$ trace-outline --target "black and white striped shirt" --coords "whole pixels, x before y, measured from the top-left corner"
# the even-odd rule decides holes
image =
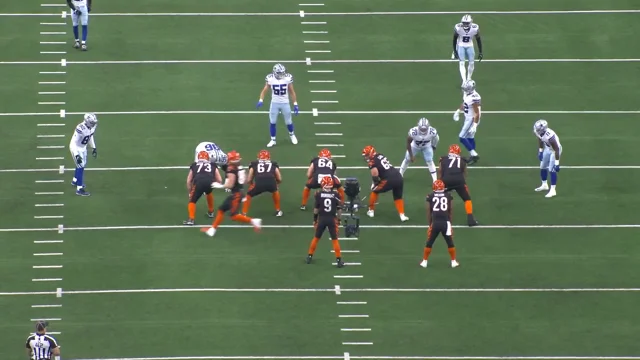
[[[27,338],[26,344],[26,348],[31,350],[33,360],[48,360],[52,359],[52,350],[58,347],[57,341],[51,336],[46,334],[40,334],[34,333]]]

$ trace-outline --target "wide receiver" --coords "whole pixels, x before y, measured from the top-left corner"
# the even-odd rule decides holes
[[[451,267],[456,269],[459,265],[456,259],[456,250],[453,241],[453,233],[451,221],[452,207],[452,198],[450,194],[445,191],[445,184],[440,179],[432,184],[433,192],[427,196],[426,201],[427,202],[429,226],[426,245],[423,254],[423,259],[420,264],[421,267],[426,268],[428,264],[428,259],[431,253],[433,245],[439,234],[442,234],[447,244],[449,253],[451,258]]]
[[[465,208],[467,215],[467,224],[470,226],[476,226],[478,224],[473,215],[473,207],[466,181],[467,168],[466,163],[467,161],[460,156],[461,148],[456,144],[454,144],[449,147],[449,152],[447,156],[442,156],[439,161],[439,177],[444,182],[447,192],[452,191],[456,191],[457,193],[464,202]]]
[[[369,145],[363,149],[362,154],[369,167],[372,179],[372,183],[371,192],[369,196],[369,207],[367,213],[368,217],[374,217],[375,205],[378,199],[379,194],[392,191],[395,206],[400,218],[402,222],[410,220],[404,213],[403,189],[403,178],[399,171],[395,168],[383,154],[377,152],[375,148]]]
[[[340,207],[341,202],[340,195],[334,190],[334,181],[332,176],[327,175],[322,178],[320,182],[322,190],[317,192],[315,196],[314,213],[314,225],[315,233],[310,245],[305,263],[310,264],[316,249],[318,241],[322,238],[325,230],[328,230],[332,241],[332,244],[336,258],[336,264],[339,269],[344,266],[341,256],[341,250],[338,238],[339,229]]]
[[[193,161],[198,161],[198,154],[203,151],[207,152],[209,155],[210,162],[216,164],[220,166],[226,165],[228,161],[227,155],[219,146],[214,143],[210,142],[202,142],[198,144],[195,150],[195,160]]]
[[[559,137],[553,130],[549,128],[546,120],[539,120],[535,122],[533,129],[538,141],[538,158],[540,161],[540,174],[542,182],[541,186],[534,190],[538,192],[549,190],[545,197],[550,198],[556,196],[556,188],[558,173],[560,170],[560,158],[562,151],[562,146]],[[548,171],[551,173],[551,185],[550,190],[547,182]]]
[[[332,159],[331,152],[325,148],[319,151],[318,156],[313,158],[307,170],[306,177],[307,175],[307,181],[303,190],[302,199],[300,209],[302,210],[306,210],[306,205],[312,189],[321,189],[321,180],[326,176],[332,177],[334,182],[334,187],[338,192],[343,202],[345,196],[340,179],[336,176],[337,164]]]
[[[475,133],[480,122],[481,112],[481,96],[476,90],[476,84],[474,80],[464,81],[462,88],[464,92],[463,97],[463,102],[453,115],[453,121],[459,121],[460,112],[464,113],[465,120],[459,135],[459,140],[470,153],[469,165],[476,163],[480,158],[476,150]]]
[[[280,204],[280,195],[278,187],[282,180],[278,163],[271,160],[271,154],[266,150],[261,150],[258,154],[257,160],[252,161],[249,167],[249,172],[245,183],[250,184],[243,206],[243,214],[246,215],[249,210],[252,198],[257,196],[265,192],[271,192],[275,210],[275,216],[279,217],[283,215]]]
[[[295,146],[298,142],[294,132],[294,126],[292,120],[289,98],[290,93],[293,101],[295,115],[298,115],[299,111],[296,94],[293,85],[293,76],[286,72],[286,68],[281,64],[276,64],[273,68],[273,72],[267,75],[265,79],[265,84],[260,94],[260,97],[256,107],[259,108],[263,105],[265,94],[271,88],[272,95],[269,118],[270,118],[270,133],[271,139],[267,146],[270,147],[276,145],[276,124],[279,113],[282,113],[286,125],[289,132],[290,140]]]
[[[473,42],[473,38],[475,37],[479,50],[478,60],[481,61],[483,59],[482,42],[480,36],[479,26],[473,22],[471,15],[466,14],[462,17],[461,22],[454,26],[452,59],[456,59],[459,60],[459,69],[463,84],[466,81],[471,80],[474,69],[474,65],[475,51]],[[465,73],[465,60],[468,60],[468,72]]]
[[[83,196],[91,196],[85,189],[84,176],[84,172],[87,162],[87,146],[89,146],[93,149],[92,154],[95,159],[98,155],[94,136],[97,129],[98,120],[95,114],[91,113],[84,114],[83,122],[79,123],[76,127],[69,145],[69,148],[76,166],[74,176],[71,185],[76,188],[76,195]]]
[[[429,120],[425,118],[421,118],[416,126],[410,129],[408,134],[406,146],[406,154],[399,171],[402,176],[403,176],[409,165],[415,161],[415,155],[421,153],[429,170],[433,181],[437,181],[436,167],[433,160],[433,152],[436,148],[439,140],[439,137],[436,129],[430,125]]]

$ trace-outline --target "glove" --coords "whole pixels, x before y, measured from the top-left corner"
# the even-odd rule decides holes
[[[560,172],[560,166],[559,161],[556,160],[555,163],[554,168],[553,166],[552,172]]]
[[[214,189],[220,189],[224,188],[224,185],[222,184],[217,182],[213,182],[211,186]]]
[[[81,15],[82,13],[82,12],[79,8],[75,8],[77,9],[74,9],[73,13],[76,15]]]
[[[225,192],[230,193],[231,191],[231,189],[227,188],[225,188]]]
[[[477,123],[474,122],[469,129],[469,133],[473,135],[474,134],[477,132]]]
[[[296,102],[295,104],[294,102],[294,114],[297,115],[298,115],[299,111],[299,107]]]
[[[457,122],[458,120],[459,122],[460,116],[460,111],[458,108],[453,115],[453,120]]]
[[[257,104],[256,107],[256,109],[260,109],[258,108],[262,107],[263,103],[263,101],[264,100],[260,99]]]
[[[92,156],[95,158],[97,158],[98,154],[97,150],[95,147],[92,151]]]
[[[452,53],[452,59],[459,60],[459,56],[457,52],[457,51],[454,50]]]
[[[91,12],[91,7],[89,7],[87,8],[89,13]]]
[[[75,158],[75,160],[78,165],[82,165],[83,161],[81,156],[80,155],[76,155]]]
[[[482,61],[483,58],[483,54],[481,53],[479,53],[478,58],[479,63],[481,61]]]
[[[541,149],[539,149],[538,154],[538,160],[541,161],[543,160],[543,150]]]

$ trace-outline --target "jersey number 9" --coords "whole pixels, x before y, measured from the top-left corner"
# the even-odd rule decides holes
[[[287,94],[287,85],[285,84],[275,84],[277,85],[272,85],[273,94],[279,96],[283,96]]]
[[[91,138],[91,135],[87,135],[89,136],[86,136],[82,139],[81,144],[83,145],[87,145],[89,142]]]
[[[332,200],[330,198],[326,198],[324,201],[324,211],[328,213],[332,211]]]

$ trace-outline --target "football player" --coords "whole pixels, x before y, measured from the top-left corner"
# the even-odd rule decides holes
[[[383,154],[377,153],[376,149],[372,146],[367,146],[362,150],[362,155],[368,164],[372,178],[373,183],[371,188],[372,192],[369,196],[369,207],[367,213],[368,217],[374,217],[375,205],[378,199],[379,194],[385,192],[392,191],[395,206],[402,222],[410,220],[404,213],[403,188],[403,178],[399,171],[393,166]]]
[[[480,62],[483,58],[482,42],[480,35],[479,26],[473,22],[471,15],[464,15],[459,23],[454,26],[453,43],[453,51],[452,58],[459,60],[459,69],[463,84],[466,81],[471,80],[474,69],[474,65],[475,51],[473,42],[473,38],[475,38],[479,49],[478,59]],[[465,60],[468,60],[468,69],[465,69]]]
[[[337,169],[337,165],[332,159],[331,152],[325,148],[318,153],[318,156],[313,158],[307,170],[307,181],[303,190],[302,201],[300,208],[302,210],[306,210],[306,206],[310,193],[312,189],[321,189],[321,181],[326,175],[331,176],[334,180],[334,187],[338,192],[342,201],[344,201],[345,194],[339,179],[335,174]]]
[[[408,134],[406,146],[406,154],[399,171],[403,176],[410,163],[415,162],[415,156],[417,153],[421,153],[425,161],[431,175],[433,181],[437,181],[437,176],[436,167],[433,160],[433,151],[435,150],[439,140],[439,137],[435,128],[430,125],[429,121],[425,118],[421,118],[416,126],[410,129]]]
[[[540,174],[542,182],[541,186],[534,190],[538,192],[549,190],[545,197],[550,198],[556,196],[556,188],[558,173],[560,170],[560,158],[562,151],[562,146],[559,137],[553,130],[549,128],[546,120],[539,119],[535,123],[533,129],[538,141],[538,158],[540,161]],[[546,183],[549,171],[551,174],[551,187]]]
[[[191,164],[186,182],[189,193],[189,197],[188,210],[189,218],[182,223],[185,225],[195,225],[196,204],[200,197],[204,194],[206,195],[208,210],[207,216],[213,219],[214,204],[214,200],[212,192],[212,183],[222,181],[218,168],[210,162],[209,152],[201,151],[198,155],[197,161]]]
[[[83,196],[91,196],[85,189],[84,178],[84,172],[87,162],[87,146],[92,147],[92,156],[97,159],[97,150],[94,137],[97,128],[98,120],[95,114],[91,113],[84,114],[84,120],[76,126],[75,130],[69,145],[69,148],[75,163],[76,167],[73,179],[71,184],[76,188],[76,195]]]
[[[83,51],[87,51],[87,47],[86,43],[88,34],[88,28],[89,14],[91,11],[92,0],[67,0],[67,4],[71,10],[72,17],[73,31],[75,40],[73,48],[80,49]],[[80,43],[79,32],[79,24],[82,24],[82,40]]]
[[[266,192],[271,193],[276,213],[275,216],[279,217],[283,215],[280,204],[280,195],[278,187],[282,180],[278,163],[271,160],[270,153],[266,150],[261,150],[258,154],[257,160],[252,161],[249,168],[249,173],[246,182],[250,184],[243,206],[243,214],[247,214],[249,210],[252,198]]]
[[[463,112],[465,119],[461,130],[459,134],[459,140],[470,153],[469,165],[476,163],[479,159],[478,153],[476,151],[475,135],[480,122],[481,112],[481,96],[476,90],[476,83],[472,80],[464,81],[462,88],[464,92],[463,97],[463,102],[460,107],[456,111],[453,116],[453,121],[459,121],[460,113]]]
[[[239,165],[242,159],[239,153],[234,150],[227,154],[229,164],[225,166],[225,178],[224,183],[214,182],[211,186],[215,189],[229,189],[230,193],[220,207],[211,228],[203,228],[200,230],[210,236],[214,236],[219,226],[223,221],[225,212],[229,212],[232,220],[244,223],[249,223],[253,225],[255,230],[258,231],[261,229],[262,220],[248,217],[240,213],[240,207],[243,197],[243,184],[245,183],[246,177],[244,170]]]
[[[339,231],[340,205],[342,201],[339,194],[334,190],[334,180],[332,176],[326,174],[320,181],[322,190],[316,193],[315,197],[314,214],[314,224],[315,234],[310,245],[307,258],[305,263],[310,264],[319,240],[322,236],[325,230],[328,230],[331,238],[334,251],[336,258],[336,264],[339,269],[344,266],[341,256],[341,249],[339,244],[338,235]]]
[[[469,226],[476,226],[478,224],[473,215],[473,208],[471,199],[467,185],[466,186],[467,161],[460,156],[461,148],[456,144],[454,144],[449,147],[449,154],[440,158],[439,163],[439,177],[444,182],[447,192],[452,191],[456,191],[460,197],[464,201],[465,209],[467,216],[467,222]]]
[[[447,192],[445,192],[445,182],[438,180],[432,184],[433,192],[427,196],[426,201],[428,205],[428,216],[429,226],[427,235],[428,239],[423,254],[423,259],[419,266],[426,268],[428,264],[428,259],[431,253],[433,245],[439,234],[442,234],[447,244],[449,253],[451,258],[451,267],[456,269],[459,265],[456,259],[456,250],[453,241],[451,218],[452,210],[452,196]]]
[[[294,107],[294,113],[298,116],[299,110],[296,94],[293,85],[293,76],[286,72],[286,68],[281,64],[276,64],[273,68],[273,72],[267,75],[265,81],[265,85],[260,94],[259,102],[256,104],[259,109],[263,104],[263,100],[267,91],[271,89],[272,94],[270,110],[270,133],[271,139],[267,146],[270,147],[276,145],[276,124],[279,113],[282,113],[286,125],[289,132],[290,139],[293,145],[299,143],[294,132],[294,126],[292,120],[289,98],[289,93],[291,95]]]
[[[207,152],[209,155],[210,162],[220,166],[226,165],[228,161],[227,155],[219,146],[214,143],[210,142],[202,142],[195,148],[195,160],[193,161],[198,161],[198,154],[203,151]]]

